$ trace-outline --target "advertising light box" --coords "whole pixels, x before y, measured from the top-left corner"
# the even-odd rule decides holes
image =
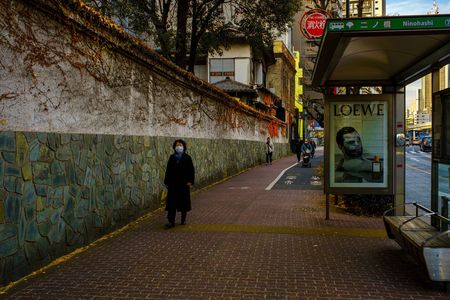
[[[387,193],[391,187],[391,160],[390,149],[392,130],[391,123],[391,103],[383,96],[343,96],[328,98],[326,104],[327,130],[328,134],[325,155],[325,170],[328,177],[326,181],[326,189],[331,194],[348,193]]]

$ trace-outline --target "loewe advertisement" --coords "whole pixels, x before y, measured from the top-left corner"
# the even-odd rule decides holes
[[[388,162],[387,158],[388,150],[388,105],[387,101],[362,101],[342,102],[330,102],[330,187],[372,187],[381,188],[388,187]]]

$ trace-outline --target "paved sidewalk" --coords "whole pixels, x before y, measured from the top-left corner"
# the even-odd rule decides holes
[[[265,189],[283,170],[294,163],[297,158],[293,156],[276,161],[270,166],[260,166],[193,196],[193,211],[188,214],[188,225],[182,226],[177,225],[174,229],[164,230],[165,216],[162,212],[144,220],[114,236],[12,288],[4,297],[12,299],[450,299],[450,293],[443,293],[437,285],[429,282],[419,268],[406,259],[396,243],[386,238],[381,218],[371,218],[354,216],[332,209],[331,220],[325,221],[324,194],[319,190]]]

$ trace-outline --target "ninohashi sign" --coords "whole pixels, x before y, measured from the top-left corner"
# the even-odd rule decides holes
[[[321,9],[313,9],[305,12],[301,19],[300,24],[300,29],[303,35],[309,40],[314,40],[318,39],[322,37],[324,31],[327,18],[327,12]]]

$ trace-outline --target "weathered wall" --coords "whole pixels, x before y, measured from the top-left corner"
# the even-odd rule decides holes
[[[2,79],[0,85],[0,130],[90,133],[163,136],[179,136],[201,138],[218,138],[263,141],[268,133],[266,124],[269,119],[253,110],[237,103],[215,87],[186,74],[170,64],[164,64],[161,57],[131,40],[125,40],[126,36],[91,36],[99,32],[89,32],[100,25],[94,22],[94,28],[87,28],[69,19],[70,12],[54,11],[41,4],[40,9],[47,9],[47,14],[20,4],[20,0],[10,0],[1,2],[0,21],[2,32],[0,59],[2,68]],[[65,25],[50,20],[51,16],[64,18]],[[44,1],[45,4],[64,1]]]
[[[261,163],[264,158],[264,143],[270,122],[274,124],[274,119],[237,102],[212,86],[180,70],[91,11],[82,7],[77,1],[31,1],[5,0],[0,3],[0,153],[0,283],[6,283],[63,254],[89,242],[146,212],[161,207],[162,182],[165,166],[175,136],[185,138],[194,161],[197,177],[196,188],[202,187]],[[288,154],[284,124],[279,124],[279,136],[274,138],[276,143],[275,158]]]

